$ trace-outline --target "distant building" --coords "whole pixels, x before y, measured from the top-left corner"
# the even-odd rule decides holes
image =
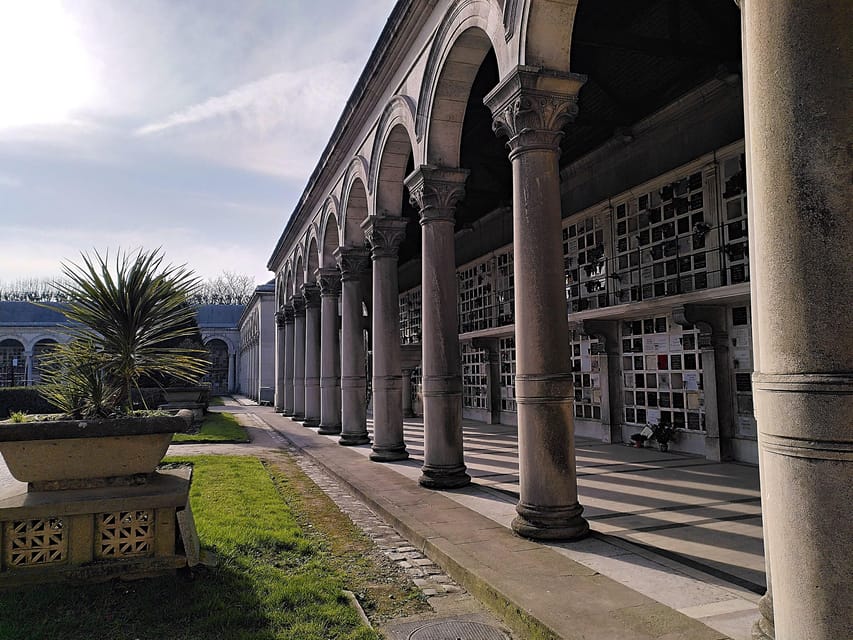
[[[72,325],[62,313],[63,304],[57,303],[39,303],[12,301],[0,301],[0,386],[29,386],[40,382],[40,357],[53,345],[67,342],[70,338],[69,329]],[[244,309],[243,305],[200,305],[197,310],[197,320],[203,343],[207,347],[212,364],[210,372],[203,380],[210,383],[213,394],[222,394],[237,391],[239,361],[237,357],[240,341],[238,322]]]
[[[237,324],[239,335],[239,377],[238,388],[242,394],[260,403],[272,403],[275,383],[275,282],[271,282],[256,288],[240,316]]]

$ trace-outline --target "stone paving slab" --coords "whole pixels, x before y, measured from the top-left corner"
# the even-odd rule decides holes
[[[553,547],[518,538],[503,526],[496,527],[494,521],[468,508],[464,508],[447,494],[440,494],[420,487],[406,479],[419,471],[411,465],[376,465],[350,447],[339,447],[335,442],[280,416],[265,412],[259,415],[379,513],[408,539],[467,589],[498,611],[504,611],[522,637],[532,629],[546,627],[560,637],[594,639],[635,638],[639,640],[671,638],[720,639],[725,635],[571,559]]]

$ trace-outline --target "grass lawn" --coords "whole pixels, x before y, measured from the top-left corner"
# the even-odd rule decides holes
[[[383,581],[382,572],[373,565],[363,537],[346,528],[354,525],[337,511],[337,521],[320,520],[311,528],[296,508],[313,500],[313,496],[300,494],[300,485],[311,480],[290,477],[297,465],[283,455],[280,462],[268,463],[268,468],[253,457],[203,456],[170,460],[194,464],[191,500],[201,543],[219,554],[219,566],[211,568],[202,567],[173,576],[124,583],[118,581],[92,585],[48,585],[0,595],[0,640],[41,640],[45,638],[117,640],[324,640],[328,639],[375,640],[380,636],[361,625],[357,612],[348,605],[340,590],[349,589],[366,597],[373,583]],[[388,597],[404,616],[419,605],[416,594],[400,585]],[[336,543],[323,535],[329,526],[354,539],[339,553],[335,553]],[[395,588],[383,583],[382,589]]]
[[[225,406],[225,402],[223,398],[220,396],[215,396],[211,397],[209,402],[209,406]]]
[[[173,443],[194,443],[248,442],[249,438],[245,430],[237,421],[234,415],[226,412],[212,412],[207,414],[198,433],[194,434],[188,434],[176,433],[173,437]]]

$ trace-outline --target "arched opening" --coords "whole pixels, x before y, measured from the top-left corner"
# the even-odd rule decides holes
[[[307,264],[306,283],[312,283],[316,282],[316,271],[319,267],[319,260],[320,258],[316,239],[312,237],[309,246],[307,254]]]
[[[229,352],[228,346],[222,339],[212,339],[206,343],[207,357],[211,364],[206,375],[204,376],[203,381],[209,383],[213,394],[226,394],[228,390]]]
[[[31,373],[32,384],[40,384],[43,370],[43,359],[58,343],[53,339],[47,338],[38,341],[33,348],[32,375]]]
[[[364,245],[365,240],[363,231],[361,225],[368,216],[368,202],[366,190],[364,183],[360,178],[355,178],[352,183],[346,203],[344,204],[345,216],[344,243],[350,246],[359,246]]]
[[[325,268],[334,268],[336,264],[334,255],[334,251],[340,246],[338,230],[338,223],[337,218],[332,212],[327,221],[325,231],[323,238],[323,255],[322,266]]]
[[[23,345],[17,340],[13,339],[6,339],[0,342],[0,386],[10,387],[15,386],[20,386],[26,384],[26,364]]]
[[[294,282],[293,295],[301,295],[301,290],[302,286],[305,282],[304,265],[301,255],[296,259],[296,265],[294,271]]]

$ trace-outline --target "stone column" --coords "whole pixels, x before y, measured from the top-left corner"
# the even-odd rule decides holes
[[[319,433],[323,435],[332,435],[341,433],[342,426],[341,407],[341,375],[340,364],[341,360],[338,315],[338,303],[341,291],[341,274],[337,268],[325,268],[317,270],[317,279],[321,294],[320,399],[321,403]]]
[[[236,353],[228,353],[228,371],[227,375],[228,393],[235,393],[236,365]]]
[[[518,410],[520,497],[513,529],[522,536],[539,539],[574,539],[586,535],[589,529],[578,500],[574,440],[573,397],[561,233],[561,210],[558,161],[562,127],[572,120],[577,111],[576,98],[585,78],[574,74],[539,72],[527,67],[518,67],[484,99],[494,117],[495,132],[509,137],[508,149],[513,171],[514,265],[515,272],[516,396]]]
[[[373,311],[372,315],[373,365],[372,380],[374,432],[373,450],[370,457],[373,461],[383,462],[408,459],[403,436],[399,317],[399,297],[397,253],[405,234],[406,220],[399,217],[385,217],[369,216],[362,225],[367,240],[370,245],[373,264]]]
[[[275,315],[276,325],[276,340],[275,344],[276,348],[275,359],[275,382],[274,407],[277,412],[282,412],[284,409],[284,377],[285,349],[285,315],[283,310],[279,310]]]
[[[32,351],[25,351],[25,361],[24,382],[24,386],[33,386],[33,355]]]
[[[426,165],[420,167],[406,179],[412,203],[420,210],[422,233],[422,313],[424,440],[424,464],[419,482],[422,486],[438,489],[450,489],[467,485],[471,481],[464,463],[462,429],[462,386],[461,363],[458,339],[457,287],[454,234],[455,208],[464,195],[464,185],[469,173],[463,169],[442,168]]]
[[[853,227],[850,210],[853,194],[850,178],[850,124],[853,119],[848,83],[853,73],[853,4],[818,0],[749,0],[742,2],[749,190],[751,288],[758,359],[753,379],[762,479],[762,504],[776,638],[822,640],[853,637],[853,515],[853,318],[850,294],[853,289]]]
[[[347,446],[366,444],[370,442],[366,422],[366,382],[365,355],[363,336],[363,324],[361,274],[369,269],[370,259],[368,250],[360,247],[342,247],[335,250],[335,257],[341,273],[342,292],[341,317],[341,382],[342,428],[339,444]]]
[[[294,413],[294,310],[292,306],[288,304],[283,307],[283,311],[285,327],[284,332],[284,377],[283,381],[284,395],[283,414],[291,417]]]
[[[305,415],[303,425],[307,427],[318,427],[320,423],[320,375],[321,303],[319,287],[313,283],[307,283],[302,286],[302,291],[306,305],[305,328]]]
[[[305,416],[305,320],[306,314],[304,297],[300,294],[291,298],[291,305],[294,310],[294,346],[293,353],[294,379],[293,388],[294,392],[293,419],[298,420],[303,420]]]

